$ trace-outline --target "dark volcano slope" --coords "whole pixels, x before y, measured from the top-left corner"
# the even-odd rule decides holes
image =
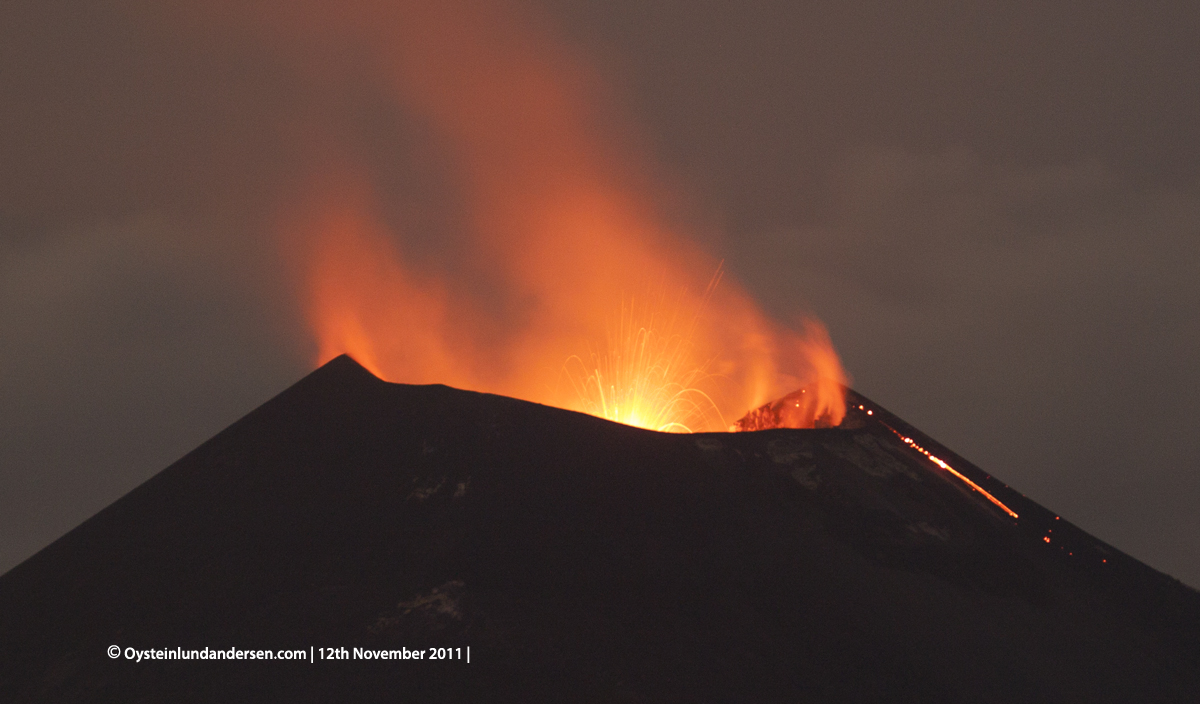
[[[0,579],[0,702],[108,701],[906,702],[1200,702],[1200,595],[1065,523],[859,396],[843,428],[684,436],[653,433],[530,403],[443,387],[384,384],[344,356],[317,370]],[[106,649],[314,649],[317,661],[110,660]],[[320,660],[319,648],[426,649],[469,646],[471,661]],[[907,435],[1019,514],[1017,520],[901,440]]]

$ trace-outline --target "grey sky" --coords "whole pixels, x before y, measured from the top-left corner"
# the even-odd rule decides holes
[[[646,150],[679,194],[676,214],[772,312],[784,319],[812,310],[826,322],[858,389],[1039,502],[1155,567],[1200,586],[1200,363],[1200,12],[1193,3],[654,3],[546,2],[547,14],[611,81]],[[308,371],[314,350],[292,304],[264,225],[274,198],[302,159],[293,126],[315,117],[360,151],[382,190],[423,227],[414,238],[434,255],[455,230],[437,154],[424,149],[420,124],[381,99],[369,76],[332,83],[310,81],[282,52],[235,33],[181,29],[138,3],[21,2],[0,8],[0,484],[0,570],[8,569]]]

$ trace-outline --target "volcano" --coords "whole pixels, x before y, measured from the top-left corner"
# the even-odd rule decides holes
[[[140,701],[767,702],[1200,702],[1200,594],[1105,544],[1035,503],[860,395],[849,392],[849,413],[837,428],[684,435],[656,433],[514,399],[447,388],[386,383],[344,356],[329,362],[0,578],[0,700],[8,702]]]

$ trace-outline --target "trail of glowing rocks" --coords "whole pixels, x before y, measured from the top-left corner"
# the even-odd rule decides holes
[[[906,436],[880,420],[879,422],[900,438],[903,442],[926,456],[936,465],[946,470],[978,492],[1015,519],[1019,516],[988,492],[939,458],[935,456],[919,445],[911,438]]]

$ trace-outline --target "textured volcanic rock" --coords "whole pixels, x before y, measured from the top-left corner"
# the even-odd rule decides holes
[[[972,702],[1200,702],[1200,595],[1059,519],[859,395],[841,428],[668,436],[517,400],[442,387],[387,384],[344,357],[330,362],[0,578],[0,701],[187,701]],[[106,649],[121,648],[386,649],[470,648],[471,661],[222,661],[109,659]],[[1015,520],[981,494],[901,441],[908,436],[1019,514]]]
[[[736,422],[730,430],[744,432],[783,428],[827,428],[842,424],[832,422],[830,412],[818,413],[817,395],[806,388],[802,388],[752,410]]]

